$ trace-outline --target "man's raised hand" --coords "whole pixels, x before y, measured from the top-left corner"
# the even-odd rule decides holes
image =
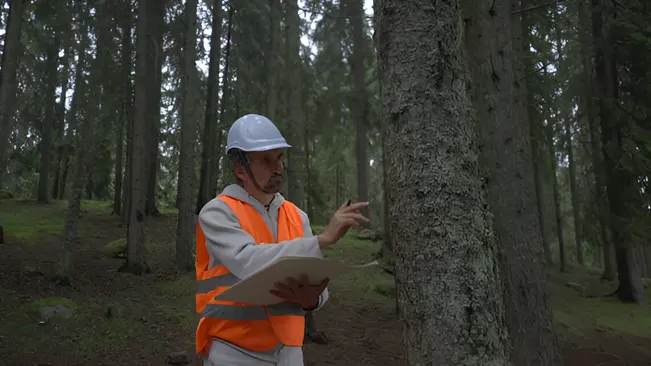
[[[368,206],[369,202],[358,202],[353,204],[345,203],[336,211],[328,224],[324,229],[323,233],[318,235],[319,246],[323,249],[335,243],[345,235],[352,226],[356,227],[363,223],[369,222],[369,219],[363,216],[360,212],[360,208]]]

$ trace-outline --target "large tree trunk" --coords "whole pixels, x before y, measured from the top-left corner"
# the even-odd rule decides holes
[[[150,37],[153,37],[148,26],[149,18],[157,0],[143,0],[139,2],[137,15],[138,19],[136,41],[136,61],[134,113],[132,125],[132,142],[130,160],[131,169],[130,180],[130,209],[127,242],[127,263],[119,270],[131,272],[135,274],[144,274],[150,271],[146,260],[147,251],[145,244],[145,205],[147,188],[146,162],[147,146],[146,136],[150,132],[149,123],[151,75],[151,64],[155,61],[150,50],[151,44]]]
[[[475,107],[483,143],[481,158],[494,225],[497,243],[503,254],[501,264],[507,324],[512,343],[511,360],[514,365],[561,365],[561,360],[553,325],[553,319],[547,298],[546,279],[544,268],[543,242],[536,196],[530,135],[526,84],[522,82],[524,70],[521,60],[516,59],[522,54],[512,46],[521,44],[521,27],[519,15],[511,16],[512,6],[510,2],[487,0],[464,0],[464,7],[467,35],[468,61],[472,74]]]
[[[197,215],[204,205],[215,197],[217,182],[213,180],[213,172],[219,169],[219,158],[222,152],[214,153],[218,151],[217,142],[217,134],[221,127],[221,121],[217,120],[218,115],[219,85],[219,77],[221,46],[221,28],[222,20],[221,16],[222,0],[214,0],[211,13],[212,21],[211,44],[210,42],[209,73],[207,83],[206,108],[205,113],[204,128],[202,138],[202,151],[199,190],[196,211]]]
[[[3,185],[9,159],[9,140],[13,126],[13,119],[15,111],[15,107],[10,107],[14,104],[16,93],[16,76],[22,53],[21,32],[23,21],[23,15],[26,5],[30,2],[27,0],[15,0],[10,2],[10,7],[8,20],[5,35],[5,39],[0,70],[3,70],[0,74],[0,188]]]
[[[196,223],[193,204],[195,176],[194,161],[194,145],[196,137],[196,123],[194,109],[196,105],[193,81],[196,73],[196,58],[197,0],[187,0],[185,6],[185,24],[184,43],[182,61],[182,72],[181,87],[182,99],[181,142],[178,177],[179,191],[179,215],[177,233],[176,256],[176,267],[181,270],[188,271],[194,268],[193,250],[195,227]]]
[[[502,282],[497,261],[498,249],[492,234],[491,216],[483,190],[478,159],[479,149],[475,123],[467,93],[467,76],[463,49],[463,24],[457,2],[432,4],[427,1],[381,0],[377,9],[378,67],[382,91],[383,119],[387,126],[386,144],[391,195],[390,209],[396,267],[397,294],[403,323],[403,336],[408,365],[509,365],[507,330],[502,299]]]
[[[605,14],[611,14],[612,9],[609,5],[605,12],[603,7],[610,4],[610,0],[592,0],[592,15],[593,37],[595,52],[595,74],[598,93],[598,102],[601,125],[602,145],[604,151],[606,174],[606,185],[612,219],[611,225],[616,257],[619,283],[616,293],[620,301],[641,303],[644,299],[640,275],[632,258],[632,241],[633,237],[629,227],[632,218],[634,207],[639,201],[639,187],[637,183],[637,176],[622,165],[623,155],[623,144],[631,140],[631,132],[627,121],[618,119],[613,110],[617,95],[617,78],[615,74],[614,45],[611,28],[611,19],[606,18]]]

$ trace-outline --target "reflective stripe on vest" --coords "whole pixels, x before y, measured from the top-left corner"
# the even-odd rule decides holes
[[[196,277],[197,281],[196,310],[200,317],[196,335],[196,352],[205,355],[212,338],[215,337],[249,350],[261,352],[271,350],[280,342],[289,346],[303,346],[305,312],[298,305],[286,302],[267,306],[213,300],[216,296],[239,281],[223,264],[210,268],[210,257],[207,249],[205,236],[198,222],[196,229]],[[226,202],[238,218],[241,228],[252,236],[256,245],[261,243],[270,244],[295,239],[303,236],[302,221],[297,207],[288,201],[284,202],[278,210],[278,239],[274,240],[272,233],[257,210],[249,204],[229,196],[222,195],[217,198]]]

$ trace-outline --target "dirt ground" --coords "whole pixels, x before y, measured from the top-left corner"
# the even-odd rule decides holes
[[[124,237],[125,229],[115,217],[86,212],[83,218],[84,230],[75,255],[75,280],[72,287],[61,287],[49,280],[59,264],[61,240],[59,236],[45,236],[33,244],[7,235],[5,244],[0,245],[0,365],[166,365],[169,352],[186,351],[194,365],[194,287],[190,276],[176,274],[172,269],[176,221],[172,215],[149,220],[147,233],[151,274],[139,277],[116,272],[125,260],[109,258],[102,254],[102,249],[107,243]],[[329,345],[306,344],[305,349],[306,365],[404,365],[400,327],[391,301],[370,301],[366,298],[354,299],[351,295],[360,290],[350,287],[332,288],[330,303],[315,316],[319,327],[329,338]],[[598,325],[584,327],[578,332],[561,323],[559,329],[565,365],[651,365],[651,339],[622,335]],[[54,319],[39,325],[38,306],[57,298],[69,298],[77,309],[70,319]],[[571,304],[564,304],[562,299],[554,299],[555,306],[571,313]]]

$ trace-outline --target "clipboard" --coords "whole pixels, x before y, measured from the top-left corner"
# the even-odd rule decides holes
[[[346,273],[379,265],[378,260],[362,265],[349,265],[330,259],[311,257],[285,256],[265,267],[216,296],[215,300],[239,302],[261,305],[272,305],[285,301],[268,292],[274,288],[276,282],[284,282],[287,277],[297,278],[303,274],[307,275],[310,283],[318,283],[327,278],[332,280]]]

